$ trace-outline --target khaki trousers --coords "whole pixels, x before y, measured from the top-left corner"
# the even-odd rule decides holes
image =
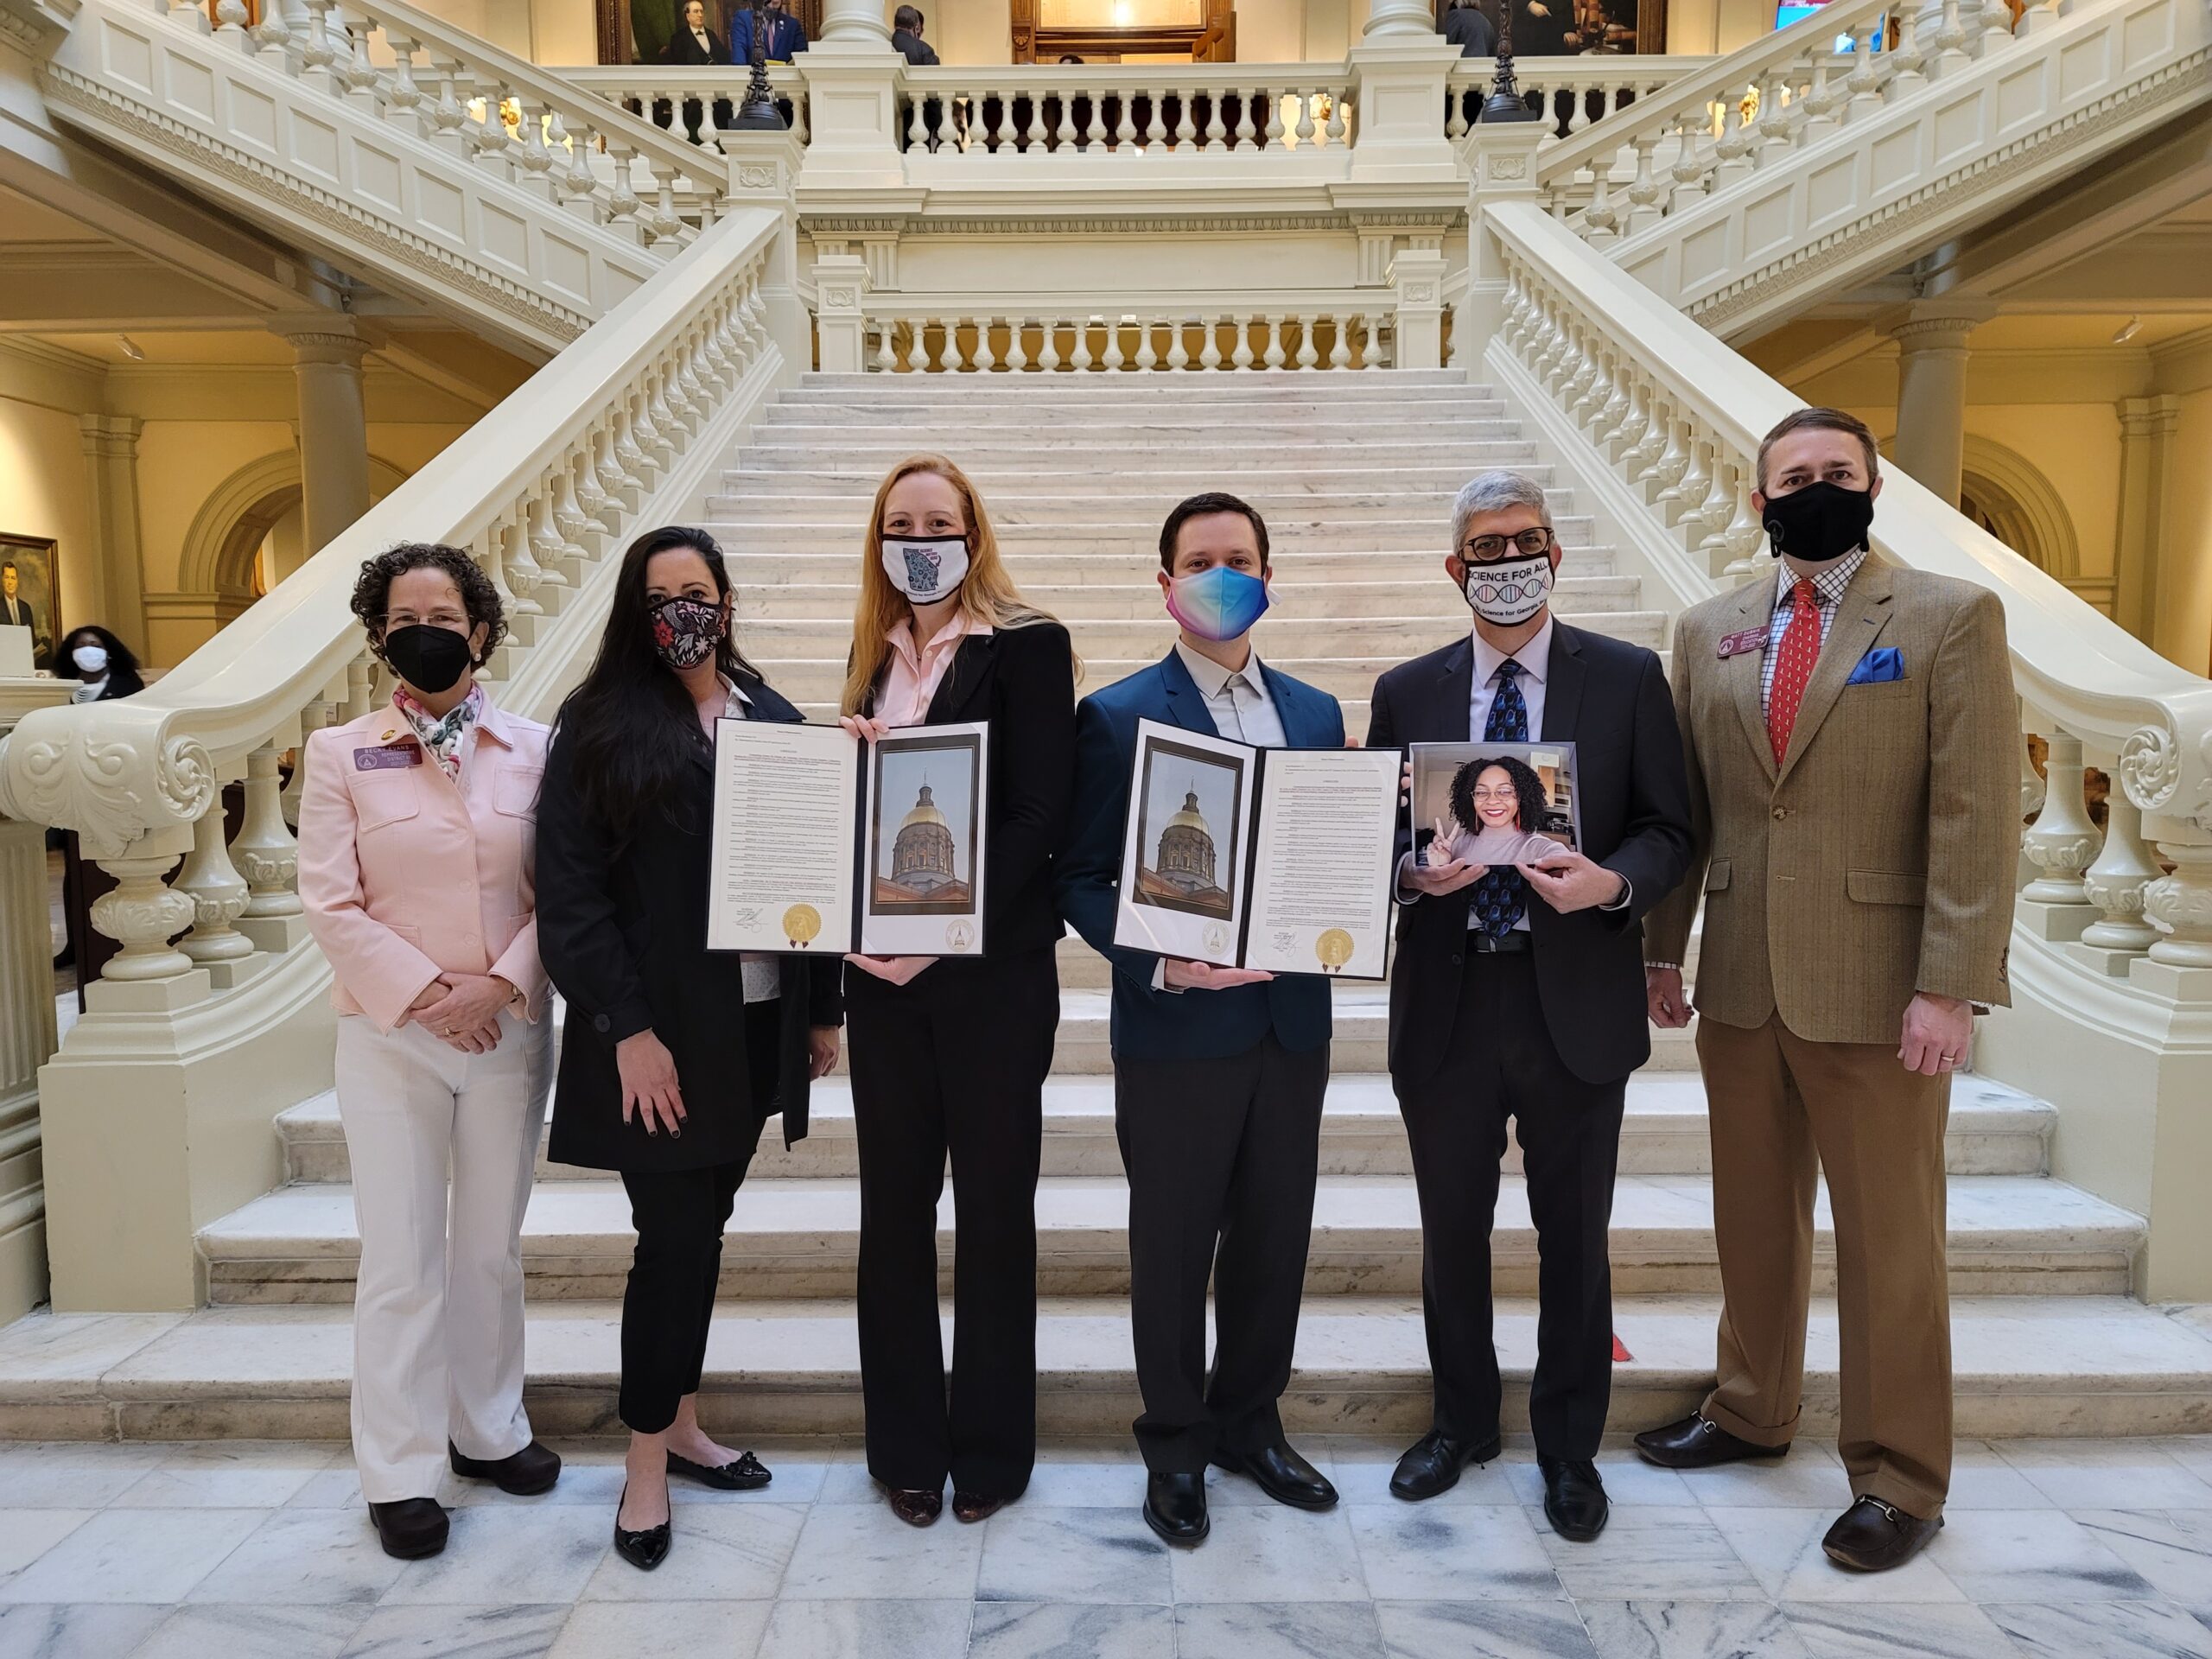
[[[1923,1520],[1942,1512],[1952,1461],[1953,1399],[1948,1290],[1944,1147],[1950,1080],[1907,1072],[1890,1046],[1811,1042],[1793,1035],[1776,1015],[1755,1030],[1700,1019],[1696,1040],[1710,1108],[1716,1240],[1725,1298],[1718,1335],[1717,1386],[1702,1408],[1708,1421],[1744,1440],[1766,1447],[1787,1445],[1799,1420],[1810,1281],[1816,1173],[1825,1172],[1834,1217],[1840,1353],[1840,1421],[1838,1447],[1855,1497],[1871,1495]]]

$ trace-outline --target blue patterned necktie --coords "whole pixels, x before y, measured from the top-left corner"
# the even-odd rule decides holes
[[[1495,939],[1513,930],[1525,912],[1525,880],[1517,868],[1492,868],[1475,884],[1471,903],[1474,925]],[[1516,659],[1507,658],[1497,671],[1498,683],[1482,734],[1484,741],[1522,742],[1529,741],[1528,709],[1516,678],[1524,671]]]

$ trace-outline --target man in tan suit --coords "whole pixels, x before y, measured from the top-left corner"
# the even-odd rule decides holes
[[[1715,1389],[1693,1417],[1637,1437],[1646,1459],[1678,1469],[1784,1453],[1798,1425],[1817,1168],[1825,1172],[1834,1211],[1841,1368],[1840,1452],[1856,1500],[1828,1531],[1824,1548],[1840,1566],[1875,1571],[1906,1561],[1940,1529],[1953,1453],[1943,1150],[1950,1075],[1966,1058],[1974,1005],[2004,1004],[2017,849],[2016,710],[2002,609],[1995,594],[1972,583],[1897,567],[1868,551],[1867,531],[1881,484],[1872,434],[1847,413],[1808,408],[1785,418],[1761,445],[1755,496],[1781,569],[1691,608],[1679,621],[1670,666],[1692,795],[1694,842],[1688,879],[1646,919],[1644,949],[1651,1018],[1668,1027],[1689,1022],[1680,969],[1700,896],[1705,903],[1696,1040],[1710,1107],[1716,1241],[1724,1290]]]

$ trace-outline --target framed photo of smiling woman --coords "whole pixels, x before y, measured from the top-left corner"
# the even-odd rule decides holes
[[[1413,779],[1409,808],[1413,848],[1423,865],[1444,863],[1456,858],[1491,866],[1530,862],[1559,848],[1580,850],[1580,836],[1575,786],[1575,745],[1571,742],[1414,743],[1410,749]]]

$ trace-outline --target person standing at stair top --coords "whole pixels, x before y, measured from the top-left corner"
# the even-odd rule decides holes
[[[355,1295],[352,1436],[364,1497],[385,1551],[410,1560],[443,1549],[449,1522],[435,1496],[444,1468],[524,1496],[551,1488],[562,1460],[533,1439],[524,1406],[523,1278],[518,1237],[543,1126],[553,1060],[535,912],[533,820],[548,738],[544,726],[496,709],[473,678],[506,628],[498,591],[466,553],[447,546],[408,543],[365,562],[351,600],[376,657],[397,680],[391,704],[308,737],[298,827],[298,889],[308,925],[334,974],[337,1103],[346,1141],[360,1251]]]
[[[901,1521],[925,1527],[938,1518],[949,1476],[958,1519],[978,1522],[1026,1490],[1036,1453],[1036,1252],[1034,1198],[1040,1165],[1042,1095],[1060,1011],[1055,947],[1063,930],[1052,900],[1052,866],[1065,835],[1078,664],[1065,628],[1024,601],[1002,563],[988,518],[973,484],[949,459],[921,454],[894,465],[878,490],[866,531],[842,713],[847,728],[872,741],[893,728],[989,722],[983,957],[847,957],[845,979],[861,1194],[857,1309],[868,1468]],[[955,1188],[954,1353],[948,1391],[938,1306],[938,1211],[949,1152]]]
[[[1978,584],[1901,568],[1868,550],[1880,478],[1873,435],[1847,413],[1805,408],[1781,421],[1759,447],[1755,496],[1780,569],[1690,608],[1678,621],[1671,666],[1685,740],[1696,832],[1688,878],[1647,920],[1644,943],[1650,1018],[1665,1027],[1688,1024],[1681,969],[1700,896],[1705,902],[1695,1037],[1709,1104],[1715,1237],[1723,1288],[1715,1389],[1693,1416],[1636,1439],[1647,1460],[1677,1470],[1783,1454],[1797,1429],[1813,1247],[1816,1166],[1826,1175],[1835,1234],[1841,1375],[1840,1449],[1854,1501],[1826,1535],[1825,1551],[1842,1567],[1874,1571],[1903,1564],[1941,1528],[1953,1452],[1946,1245],[1945,1130],[1950,1076],[1966,1059],[1974,1006],[2005,1003],[2018,841],[2015,702],[2001,601]]]
[[[767,62],[789,64],[797,54],[808,50],[809,40],[804,25],[788,12],[785,0],[766,0],[765,59]],[[741,66],[750,63],[753,14],[749,3],[735,5],[728,20],[732,62]]]
[[[1112,965],[1111,1027],[1117,1134],[1130,1189],[1131,1318],[1143,1412],[1133,1426],[1148,1473],[1143,1517],[1168,1542],[1196,1545],[1210,1532],[1205,1480],[1208,1463],[1251,1474],[1275,1500],[1313,1510],[1338,1501],[1332,1484],[1287,1445],[1277,1406],[1291,1371],[1316,1184],[1319,1132],[1329,1068],[1332,992],[1324,978],[1224,969],[1114,946],[1114,913],[1137,723],[1143,717],[1255,745],[1338,747],[1345,740],[1337,699],[1260,662],[1250,636],[1268,602],[1271,563],[1265,523],[1238,498],[1217,492],[1186,499],[1168,515],[1161,532],[1160,584],[1179,636],[1163,660],[1085,698],[1077,713],[1076,808],[1058,883],[1062,914]],[[1208,1278],[1215,1281],[1217,1349],[1210,1380],[1205,1363]]]
[[[1402,845],[1397,950],[1391,982],[1389,1065],[1410,1143],[1424,1232],[1423,1297],[1433,1384],[1432,1429],[1401,1457],[1389,1487],[1401,1499],[1426,1500],[1455,1484],[1465,1465],[1498,1455],[1502,1387],[1493,1336],[1491,1237],[1509,1116],[1513,1118],[1540,1254],[1537,1354],[1529,1405],[1550,1523],[1565,1538],[1593,1540],[1608,1520],[1609,1503],[1593,1461],[1608,1415],[1612,1357],[1608,1230],[1628,1076],[1649,1056],[1637,922],[1679,883],[1689,851],[1689,808],[1679,735],[1662,668],[1651,650],[1555,620],[1550,604],[1562,556],[1541,484],[1510,471],[1480,474],[1459,493],[1446,572],[1473,612],[1471,634],[1383,674],[1374,687],[1368,743],[1573,741],[1582,841],[1501,867],[1452,857],[1425,865]]]
[[[780,1112],[786,1147],[806,1135],[810,1084],[835,1066],[842,1013],[837,965],[791,956],[744,956],[707,950],[715,723],[723,718],[796,722],[801,716],[740,654],[730,632],[734,596],[721,550],[703,530],[671,526],[647,532],[628,546],[616,575],[605,636],[587,677],[562,705],[550,746],[539,811],[539,933],[547,970],[568,1002],[550,1151],[557,1162],[620,1173],[638,1236],[623,1304],[619,1414],[631,1434],[613,1540],[618,1554],[643,1570],[655,1568],[671,1548],[671,1475],[719,1490],[759,1489],[772,1478],[755,1457],[721,1446],[702,1427],[696,1406],[720,1273],[724,1227],[767,1118]]]

